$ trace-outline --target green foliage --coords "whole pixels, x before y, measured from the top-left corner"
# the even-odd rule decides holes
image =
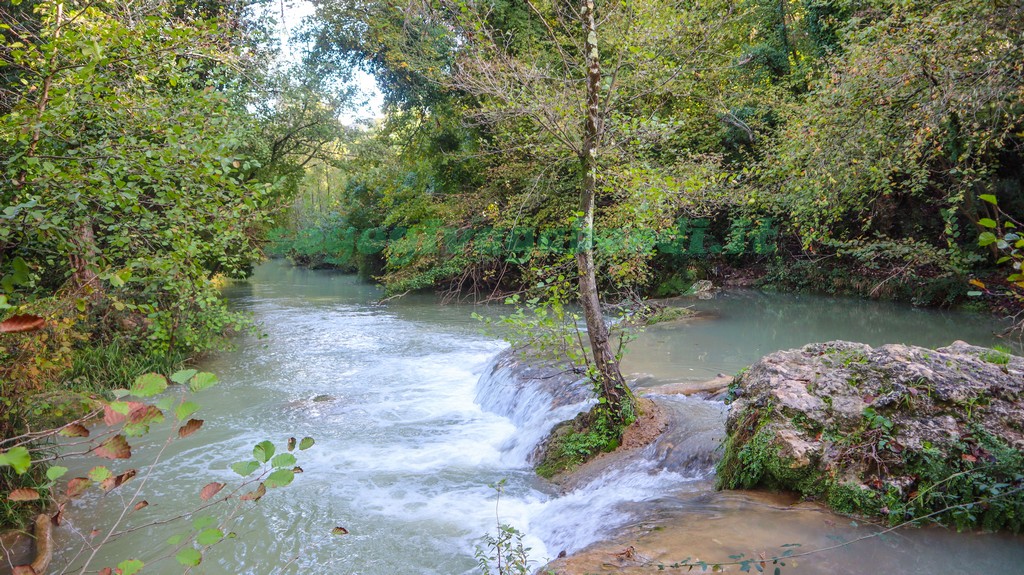
[[[497,535],[487,534],[482,538],[482,543],[476,546],[475,556],[480,568],[481,575],[527,575],[532,572],[528,555],[530,548],[524,546],[522,541],[524,534],[513,526],[508,524],[502,523],[498,514],[499,499],[505,484],[505,479],[491,486],[496,492],[495,515],[497,526]]]
[[[587,366],[589,361],[580,328],[582,317],[570,303],[575,299],[575,291],[570,279],[563,275],[539,280],[535,287],[538,295],[525,300],[518,294],[505,299],[505,305],[516,306],[514,313],[499,316],[497,322],[490,318],[474,313],[473,317],[481,321],[490,329],[500,328],[500,334],[517,349],[528,350],[541,360],[567,362],[573,366]]]
[[[527,575],[532,572],[529,567],[528,553],[529,548],[523,546],[522,540],[523,534],[513,526],[506,524],[500,524],[496,535],[486,534],[483,539],[483,544],[477,547],[476,554],[481,575]]]
[[[601,453],[614,451],[619,446],[624,426],[616,424],[604,404],[599,403],[588,412],[582,413],[574,419],[563,423],[553,429],[544,446],[542,459],[536,464],[536,472],[542,477],[549,479],[561,473],[570,471]],[[627,425],[632,423],[633,419],[629,419]]]
[[[140,483],[137,488],[121,495],[125,513],[108,526],[97,526],[98,537],[84,551],[82,569],[97,565],[96,554],[101,548],[124,532],[122,522],[128,512],[137,513],[148,507],[143,490],[149,474],[132,468],[119,474],[104,465],[96,465],[84,476],[61,481],[69,469],[51,463],[57,458],[44,443],[57,435],[78,438],[70,455],[90,455],[113,460],[130,460],[134,457],[126,438],[149,433],[149,423],[158,423],[173,411],[178,427],[172,427],[164,445],[190,437],[202,427],[203,420],[188,419],[200,407],[188,399],[193,394],[215,385],[218,379],[212,374],[189,369],[179,371],[167,377],[154,373],[140,375],[129,389],[117,390],[115,396],[134,400],[100,401],[93,415],[102,414],[110,429],[90,429],[81,424],[89,417],[50,429],[36,430],[29,435],[0,439],[0,527],[19,527],[49,501],[51,492],[57,490],[59,480],[66,499],[75,499],[91,488],[106,494],[129,482]],[[237,536],[230,530],[244,505],[253,505],[271,489],[284,487],[292,483],[300,469],[294,452],[309,449],[315,441],[306,436],[301,441],[291,438],[279,449],[270,441],[261,442],[252,448],[256,460],[238,462],[229,466],[241,477],[236,486],[214,481],[199,489],[198,497],[204,504],[193,512],[174,517],[152,517],[150,525],[186,524],[185,529],[170,538],[164,560],[171,557],[182,566],[193,567],[201,563],[205,553],[210,547]],[[135,573],[148,566],[138,559],[128,559],[117,564],[122,573]],[[160,464],[160,449],[154,459],[144,465],[150,470]],[[225,508],[222,514],[198,514],[215,512],[217,504]]]
[[[997,198],[989,193],[978,196],[998,220],[990,218],[983,218],[978,221],[979,226],[987,231],[981,232],[978,239],[979,246],[988,248],[998,254],[997,265],[1007,265],[1010,269],[1005,281],[1006,285],[1005,289],[989,289],[984,283],[973,279],[970,284],[984,291],[971,291],[970,295],[979,296],[986,292],[991,295],[1000,295],[1018,303],[1024,302],[1024,273],[1021,268],[1024,263],[1024,238],[1021,237],[1020,232],[1024,225],[1000,208]],[[1024,330],[1024,320],[1016,324],[1013,329]]]
[[[895,439],[895,425],[891,418],[871,407],[864,409],[861,425],[856,431],[833,437],[834,469],[839,469],[856,459],[860,471],[856,481],[819,472],[813,465],[795,466],[780,454],[769,418],[770,406],[761,411],[750,409],[741,425],[727,440],[723,458],[718,465],[716,485],[721,489],[747,489],[759,487],[793,489],[805,496],[821,499],[839,513],[883,517],[891,524],[934,522],[962,529],[1007,530],[1017,532],[1024,530],[1024,455],[1001,439],[972,424],[968,424],[968,432],[943,452],[926,445],[924,449],[905,451]],[[889,470],[898,468],[900,477],[911,480],[906,486],[891,480]],[[834,434],[830,429],[819,432]]]
[[[978,222],[977,189],[989,189],[996,184],[995,174],[1009,158],[1000,151],[1011,147],[1021,118],[1020,93],[1013,87],[1023,49],[1015,6],[995,4],[980,6],[966,2],[939,3],[921,0],[904,6],[884,3],[871,16],[852,18],[837,30],[845,49],[826,59],[831,68],[816,81],[816,91],[794,112],[798,114],[780,134],[778,160],[769,168],[782,184],[779,200],[791,215],[806,246],[825,240],[875,233],[890,237],[956,236],[955,223]],[[957,79],[977,76],[984,79],[975,84]],[[917,206],[924,219],[901,207]]]
[[[681,216],[773,217],[787,224],[781,237],[790,244],[767,282],[782,289],[811,289],[897,299],[924,305],[954,305],[966,297],[965,281],[987,261],[974,244],[974,229],[996,236],[986,224],[1004,225],[986,198],[1003,200],[1006,216],[1021,211],[1020,127],[1023,107],[1018,82],[1024,44],[1013,6],[922,0],[909,3],[880,2],[865,11],[849,3],[768,2],[597,6],[603,23],[598,46],[607,63],[601,90],[608,108],[601,136],[613,144],[601,150],[596,227],[632,240],[598,243],[598,276],[604,290],[672,295],[683,291],[681,270],[695,264],[663,250],[653,241]],[[312,35],[317,41],[312,60],[324,71],[344,75],[359,61],[375,71],[389,97],[385,121],[345,141],[349,154],[305,183],[293,222],[297,262],[353,268],[355,261],[334,255],[341,232],[383,226],[390,233],[438,221],[444,230],[526,227],[540,235],[571,223],[580,174],[566,146],[578,137],[582,68],[569,47],[581,41],[571,16],[554,5],[539,4],[529,11],[515,3],[446,3],[448,10],[424,10],[414,3],[401,2],[363,10],[346,4],[322,3]],[[474,240],[449,253],[405,236],[383,258],[383,268],[360,264],[394,293],[433,287],[446,288],[450,297],[493,298],[531,285],[534,267],[560,268],[564,262],[541,251],[493,250]],[[723,260],[740,266],[764,261],[759,258],[709,257],[705,269],[717,271]]]

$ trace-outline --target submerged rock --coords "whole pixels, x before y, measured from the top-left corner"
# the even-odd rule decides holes
[[[960,527],[1024,531],[1024,358],[960,342],[935,350],[903,345],[887,345],[875,348],[862,344],[837,341],[769,354],[736,378],[731,388],[732,407],[727,422],[726,454],[718,466],[718,488],[764,487],[791,490],[822,500],[839,512],[884,516],[893,524],[924,517]]]

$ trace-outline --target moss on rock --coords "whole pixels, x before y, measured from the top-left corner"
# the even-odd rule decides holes
[[[959,343],[937,350],[888,345],[875,349],[859,344],[832,342],[769,355],[739,377],[730,390],[735,399],[728,421],[724,456],[718,466],[717,484],[720,489],[761,488],[790,490],[825,503],[838,512],[881,517],[893,524],[911,520],[929,520],[963,529],[1024,531],[1024,438],[1017,423],[1023,416],[1024,359],[1001,352],[998,362],[992,362],[990,351]]]

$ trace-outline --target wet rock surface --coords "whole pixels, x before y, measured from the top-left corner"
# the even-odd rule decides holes
[[[959,342],[935,350],[905,345],[886,345],[875,348],[859,343],[835,341],[769,354],[753,365],[731,386],[732,404],[727,423],[728,444],[719,469],[718,486],[724,488],[778,487],[821,499],[840,512],[884,516],[892,523],[936,513],[932,518],[963,528],[1007,529],[1019,532],[1024,527],[1021,477],[1024,473],[1024,358]]]

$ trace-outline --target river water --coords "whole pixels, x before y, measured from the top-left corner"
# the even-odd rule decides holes
[[[758,507],[710,492],[710,461],[696,455],[718,439],[726,408],[718,402],[681,398],[665,400],[685,421],[671,430],[671,440],[564,495],[533,475],[527,460],[539,430],[588,406],[586,401],[570,401],[552,413],[550,397],[541,395],[506,401],[515,386],[513,374],[491,363],[507,344],[482,334],[472,306],[439,306],[431,296],[409,296],[379,306],[380,289],[343,274],[295,268],[276,260],[258,268],[252,280],[226,289],[236,308],[253,313],[266,337],[239,337],[238,349],[208,358],[200,367],[218,374],[221,384],[196,396],[205,427],[193,436],[170,442],[143,491],[150,506],[129,516],[122,527],[130,528],[186,513],[202,504],[197,493],[209,481],[238,482],[228,465],[251,457],[252,445],[267,438],[280,446],[289,437],[315,437],[314,448],[296,453],[303,471],[289,487],[273,490],[230,524],[237,536],[206,550],[199,573],[426,574],[478,573],[474,552],[483,534],[495,532],[496,517],[524,531],[534,565],[616,534],[622,528],[685,510],[690,521],[714,523],[729,515],[736,525],[788,520],[774,505]],[[958,338],[980,345],[994,344],[990,318],[854,300],[744,292],[725,292],[712,299],[680,302],[697,307],[708,318],[653,326],[637,338],[623,367],[643,375],[643,385],[708,379],[719,373],[731,374],[771,351],[832,339],[942,346]],[[166,538],[187,531],[192,518],[136,530],[103,547],[92,570],[132,557],[148,562],[147,573],[181,573]],[[68,507],[66,525],[56,532],[62,548],[55,566],[81,563],[74,550],[120,513],[139,478],[106,496],[90,495]],[[998,565],[1024,565],[1024,547],[1020,538],[963,536],[941,538],[936,553],[954,556],[966,550],[997,556],[994,570],[947,570],[943,573],[1003,572]],[[135,467],[155,457],[163,444],[160,430],[133,444]],[[880,543],[859,543],[880,556],[878,565],[904,560]],[[78,475],[100,462],[82,460],[68,464]],[[843,571],[830,562],[829,573],[862,573],[861,564]],[[231,509],[215,507],[211,512],[221,520]],[[893,566],[887,573],[917,573]],[[331,534],[340,525],[348,535]],[[500,500],[494,486],[502,481]]]

